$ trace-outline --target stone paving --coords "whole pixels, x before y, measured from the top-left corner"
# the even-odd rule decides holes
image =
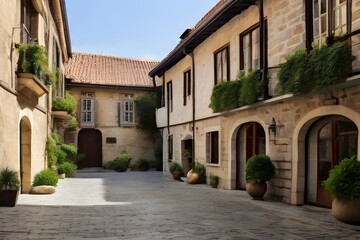
[[[78,173],[77,177],[60,180],[55,194],[49,195],[20,195],[18,205],[14,208],[0,207],[0,240],[35,239],[103,239],[108,240],[123,239],[241,239],[360,239],[360,226],[347,225],[337,221],[331,216],[330,210],[309,206],[291,206],[280,202],[252,200],[246,192],[214,189],[206,185],[190,185],[172,180],[170,176],[164,175],[160,172],[151,171],[147,172],[134,172],[118,173],[114,172]]]

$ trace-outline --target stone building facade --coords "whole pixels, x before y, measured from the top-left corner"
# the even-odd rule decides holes
[[[180,43],[148,74],[155,79],[156,85],[163,93],[163,102],[157,108],[157,123],[162,132],[164,157],[163,158],[164,171],[168,171],[170,161],[180,161],[187,171],[191,163],[183,154],[188,149],[192,150],[193,160],[205,164],[209,181],[209,174],[220,176],[220,188],[244,190],[245,186],[245,164],[247,159],[254,154],[267,154],[276,166],[276,175],[268,184],[268,196],[294,205],[305,204],[313,204],[329,208],[330,198],[322,189],[321,182],[327,176],[328,172],[341,159],[358,153],[360,148],[359,136],[360,118],[360,80],[358,76],[359,64],[359,36],[360,22],[359,13],[360,1],[335,1],[269,0],[255,1],[233,0],[221,1],[195,26],[182,34]],[[303,48],[310,51],[314,44],[322,44],[341,37],[351,48],[353,57],[352,72],[345,82],[333,85],[325,89],[301,95],[280,94],[278,74],[281,66],[295,50]],[[259,78],[267,83],[262,98],[258,102],[229,110],[215,113],[209,106],[213,88],[218,82],[235,80],[240,70],[246,72],[250,69],[258,70]]]
[[[82,53],[73,53],[73,56],[66,68],[66,88],[77,100],[77,119],[79,126],[75,133],[71,133],[65,132],[65,137],[68,142],[74,142],[78,147],[78,153],[85,154],[85,158],[82,163],[83,167],[102,167],[108,162],[115,159],[121,152],[125,151],[129,153],[134,160],[144,159],[149,160],[154,160],[154,139],[152,135],[143,130],[137,128],[136,99],[142,96],[151,96],[154,92],[154,85],[152,80],[147,74],[158,62],[154,61],[124,58],[102,55]]]
[[[12,1],[0,1],[0,64],[1,68],[0,75],[0,168],[8,167],[19,172],[21,179],[21,193],[29,192],[31,184],[36,173],[47,167],[45,147],[47,137],[53,127],[51,113],[52,86],[40,81],[34,74],[19,74],[18,58],[19,58],[17,50],[20,44],[37,44],[45,47],[48,60],[49,71],[58,71],[60,77],[58,83],[58,95],[63,96],[63,88],[64,80],[61,76],[64,71],[64,65],[71,55],[71,49],[67,21],[65,1],[29,0],[16,0]]]

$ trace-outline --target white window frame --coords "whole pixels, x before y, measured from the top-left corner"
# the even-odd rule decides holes
[[[119,103],[120,107],[119,112],[120,110],[120,126],[134,126],[135,124],[135,102],[132,95],[130,94],[125,94],[124,97],[124,99]]]
[[[81,113],[80,117],[81,121],[81,126],[84,127],[94,127],[95,125],[95,107],[94,94],[92,93],[84,93],[82,94],[81,103]]]

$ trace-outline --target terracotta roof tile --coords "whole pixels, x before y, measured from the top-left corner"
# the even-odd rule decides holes
[[[158,64],[158,61],[134,59],[95,54],[81,53],[73,53],[71,58],[66,67],[66,78],[72,79],[72,83],[94,84],[103,85],[129,86],[142,87],[149,87],[153,86],[153,80],[148,76],[148,72]]]

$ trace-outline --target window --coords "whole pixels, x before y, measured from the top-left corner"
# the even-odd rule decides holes
[[[215,85],[220,83],[224,81],[228,81],[229,79],[230,72],[229,57],[229,47],[227,46],[214,54],[215,74]]]
[[[81,125],[84,126],[95,126],[95,113],[94,94],[92,93],[84,93],[82,94],[81,105]]]
[[[36,42],[38,37],[39,14],[35,9],[32,3],[32,1],[26,0],[22,0],[21,3],[22,7],[21,16],[21,23],[23,24],[23,28],[21,30],[21,42],[25,43]]]
[[[168,159],[171,160],[173,159],[173,135],[169,135],[168,138]]]
[[[184,106],[187,105],[187,99],[191,94],[191,71],[189,70],[185,72],[184,71],[183,86],[183,104]]]
[[[260,68],[260,30],[259,25],[255,25],[257,26],[251,28],[242,34],[240,36],[240,69],[243,70],[247,71],[250,69],[255,70],[259,70]]]
[[[167,84],[167,88],[168,98],[167,96],[168,104],[168,108],[171,113],[173,110],[173,96],[172,81],[169,81]]]
[[[119,103],[120,107],[119,112],[120,125],[134,125],[135,123],[135,103],[133,98],[133,94],[125,94],[122,96],[123,100]]]
[[[123,125],[134,125],[135,121],[134,112],[134,101],[132,100],[124,100],[121,104],[121,120],[120,124]]]
[[[219,164],[219,133],[218,131],[214,131],[212,132],[208,132],[206,135],[206,159],[207,163],[215,164]]]
[[[344,0],[336,0],[332,1],[328,0],[312,0],[312,28],[313,42],[320,45],[326,42],[327,37],[331,35],[334,36],[344,35],[347,31],[347,24],[346,22],[348,13],[347,12],[347,7],[348,1]]]

